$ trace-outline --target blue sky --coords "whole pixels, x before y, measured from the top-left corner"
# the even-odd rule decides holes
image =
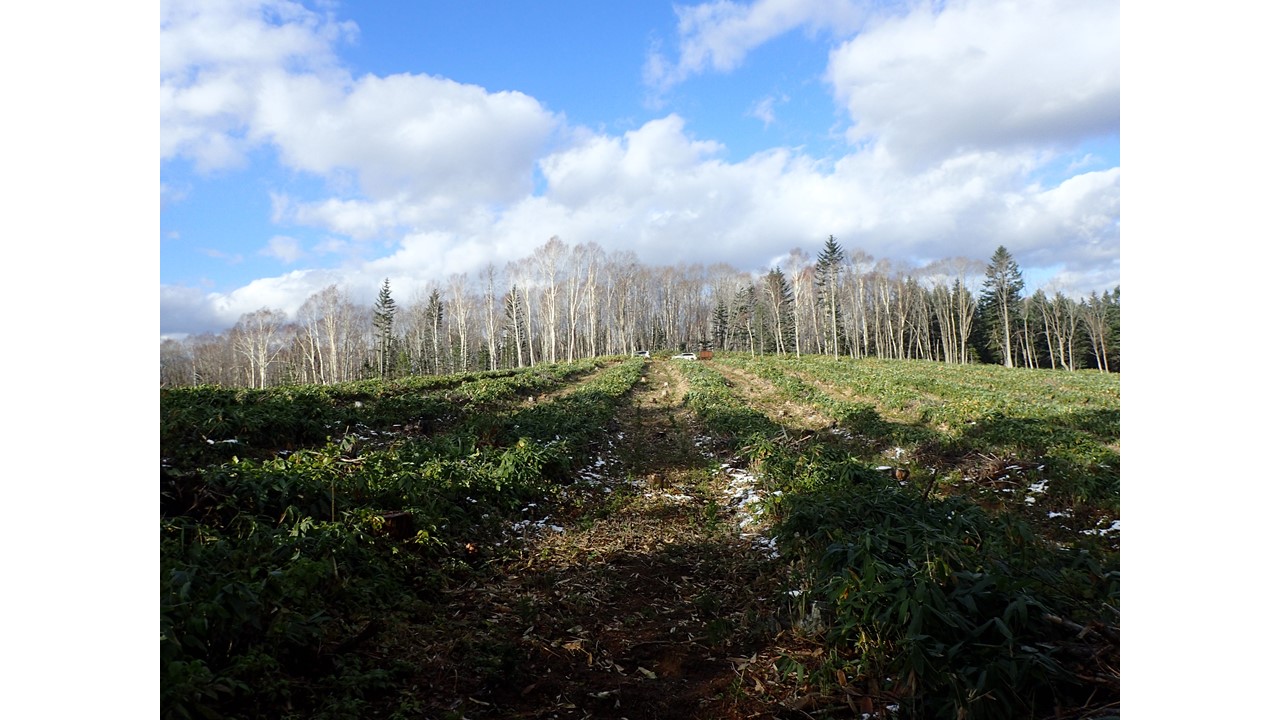
[[[264,305],[292,313],[309,295],[334,282],[371,298],[385,276],[404,301],[421,288],[526,256],[549,237],[636,252],[646,264],[728,262],[746,271],[765,271],[796,246],[816,255],[826,237],[908,268],[955,256],[986,261],[1000,243],[1011,249],[1031,285],[1078,295],[1119,285],[1120,16],[1118,3],[1093,1],[872,3],[843,0],[766,0],[675,5],[656,2],[190,2],[160,2],[160,266],[162,335],[216,331]]]

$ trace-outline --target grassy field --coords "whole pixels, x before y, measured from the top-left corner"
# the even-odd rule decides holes
[[[755,358],[730,354],[705,362],[664,358],[605,358],[513,371],[258,391],[197,388],[161,392],[161,697],[163,717],[758,717],[1104,717],[1119,714],[1119,377],[1112,375],[815,357]]]

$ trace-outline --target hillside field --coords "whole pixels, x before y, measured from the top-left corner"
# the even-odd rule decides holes
[[[259,390],[201,387],[161,390],[161,705],[164,718],[935,718],[1099,718],[1119,716],[1119,375],[902,361],[724,354],[699,362],[657,353],[651,358],[608,357],[513,370]]]

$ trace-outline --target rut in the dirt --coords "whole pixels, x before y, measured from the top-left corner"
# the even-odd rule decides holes
[[[694,415],[681,406],[685,385],[670,362],[649,362],[646,375],[618,416],[612,451],[598,461],[604,480],[563,504],[525,543],[517,558],[492,568],[491,577],[451,592],[445,618],[421,624],[403,646],[422,666],[423,691],[432,688],[432,711],[457,717],[527,717],[728,718],[751,715],[738,671],[742,659],[758,655],[779,629],[773,610],[782,572],[768,552],[744,535],[726,503],[727,476],[709,452]]]

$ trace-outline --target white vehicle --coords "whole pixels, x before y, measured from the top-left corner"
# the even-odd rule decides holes
[[[673,359],[684,360],[696,360],[696,355],[692,353],[682,353],[673,356]]]
[[[650,358],[650,352],[646,350],[635,351],[634,356],[648,358]]]

